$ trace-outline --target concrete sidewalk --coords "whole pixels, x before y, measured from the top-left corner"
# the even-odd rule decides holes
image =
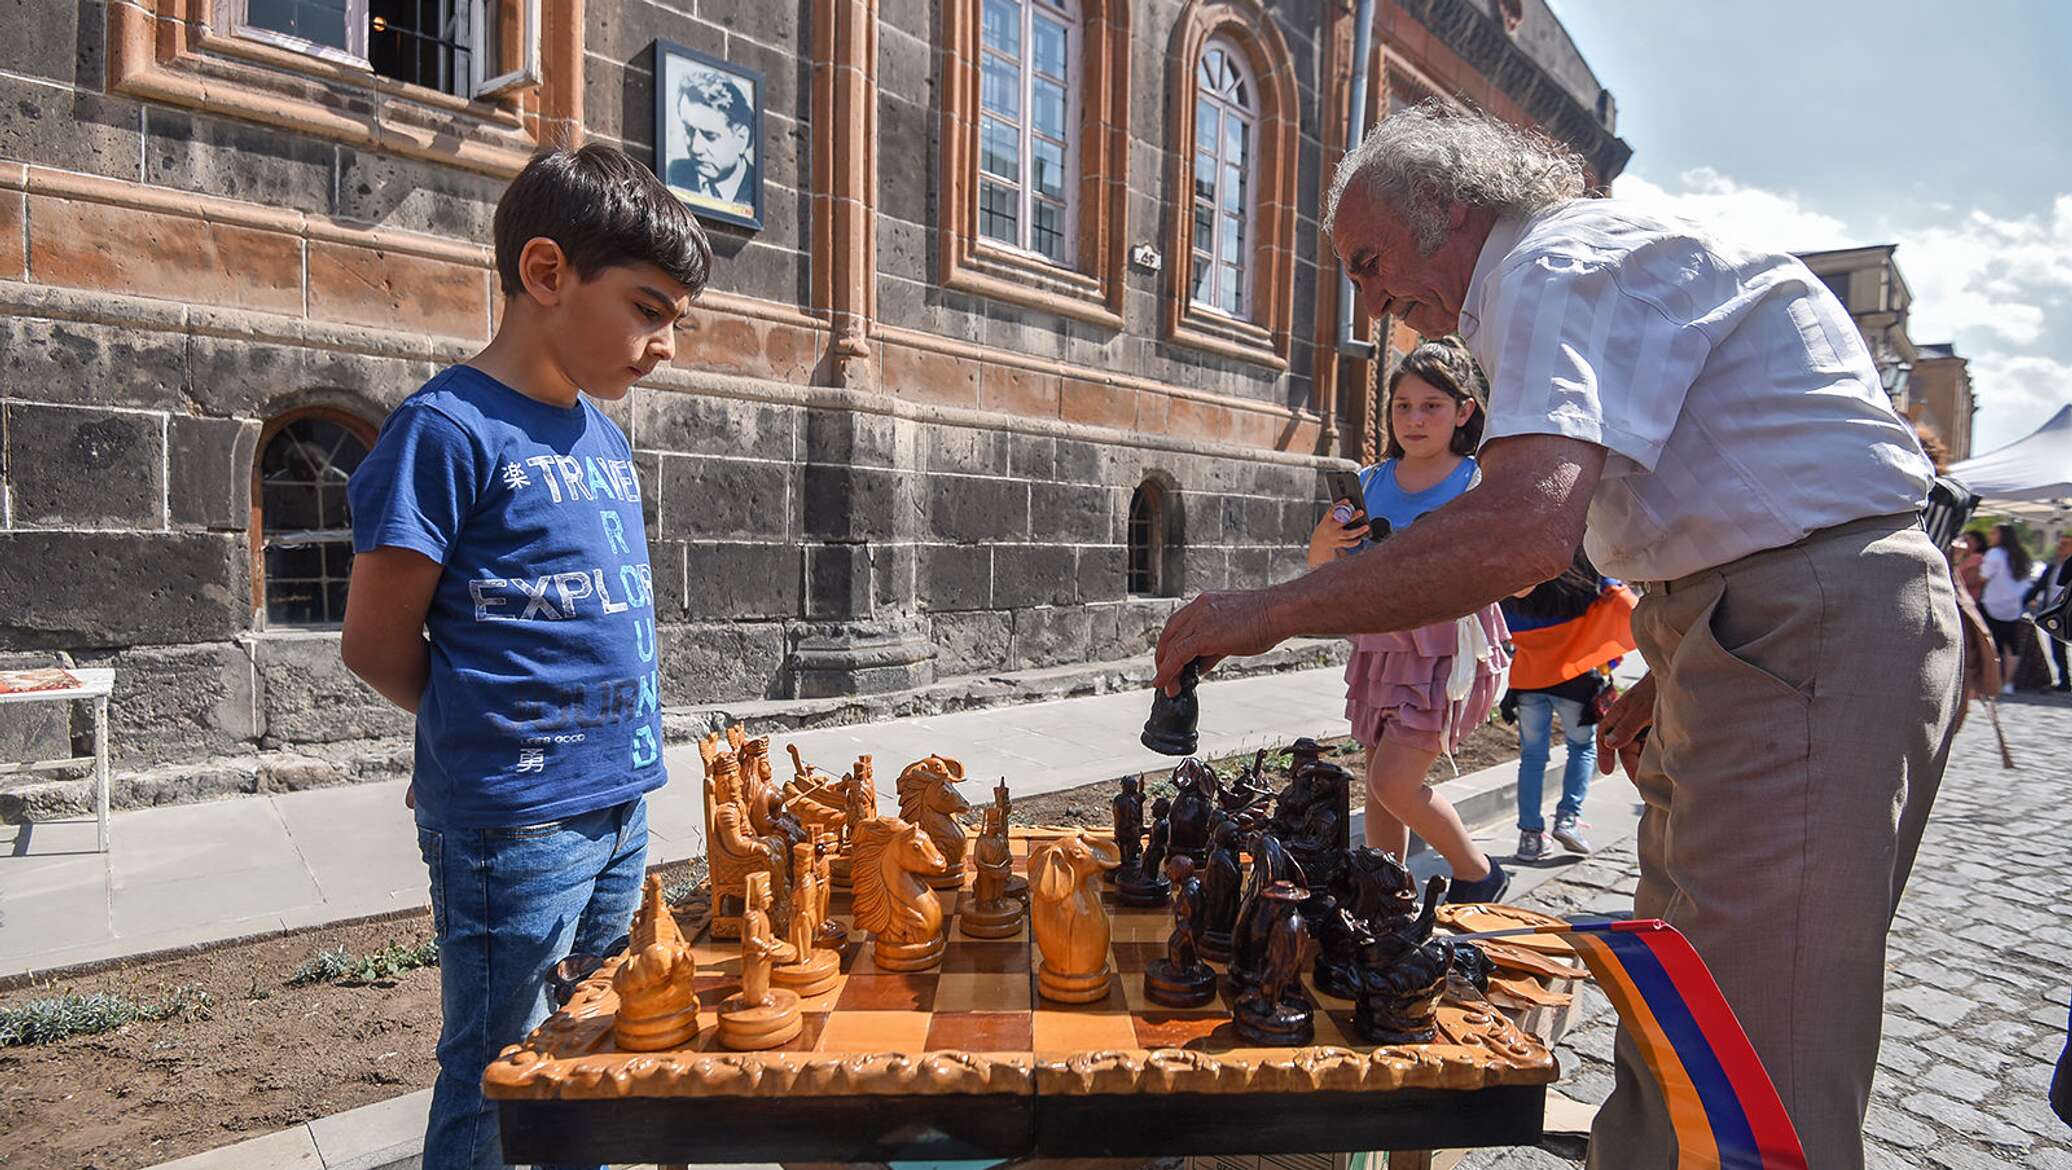
[[[400,781],[120,812],[112,816],[110,852],[96,853],[92,820],[0,826],[0,978],[418,908],[427,904],[426,878]],[[773,765],[780,780],[791,774],[784,744],[795,743],[810,764],[829,772],[845,772],[859,753],[874,756],[883,809],[897,811],[892,781],[905,764],[933,752],[958,758],[966,767],[970,797],[977,802],[1003,776],[1016,795],[1030,796],[1170,764],[1136,742],[1151,698],[1147,690],[779,735]],[[1204,683],[1202,754],[1225,755],[1307,736],[1345,735],[1342,673],[1336,667]],[[672,783],[651,798],[651,863],[681,860],[703,851],[696,748],[684,745],[666,752]]]

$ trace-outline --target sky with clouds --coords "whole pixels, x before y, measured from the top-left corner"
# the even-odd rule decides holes
[[[1881,243],[1899,244],[1895,258],[1914,295],[1908,330],[1917,343],[1953,341],[1970,362],[1975,397],[1974,454],[2017,440],[2072,399],[2072,75],[2064,61],[2072,40],[2072,3],[2046,0],[1893,3],[1889,0],[1552,0],[1555,11],[1619,107],[1618,132],[1635,154],[1613,191],[1798,251]]]

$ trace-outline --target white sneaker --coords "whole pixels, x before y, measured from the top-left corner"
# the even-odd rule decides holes
[[[1552,831],[1552,837],[1572,853],[1588,855],[1592,850],[1590,845],[1580,832],[1577,818],[1573,816],[1556,817]]]
[[[2010,696],[2015,694],[2015,688],[2011,682],[2004,683],[2000,693],[2004,696]]]

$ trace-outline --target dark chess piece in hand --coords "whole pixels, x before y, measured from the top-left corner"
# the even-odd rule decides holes
[[[1309,936],[1299,906],[1310,896],[1307,890],[1288,881],[1276,881],[1261,892],[1262,917],[1268,921],[1259,982],[1240,996],[1234,1006],[1235,1031],[1243,1042],[1261,1046],[1303,1046],[1314,1042],[1313,1008],[1298,982]]]
[[[1249,851],[1252,856],[1252,865],[1233,931],[1231,959],[1228,964],[1225,993],[1232,1002],[1262,981],[1275,906],[1264,898],[1264,891],[1276,883],[1285,883],[1301,889],[1303,882],[1302,871],[1276,837],[1266,831],[1251,835]]]
[[[1186,854],[1200,866],[1205,860],[1210,833],[1218,816],[1214,798],[1216,783],[1213,771],[1199,759],[1189,758],[1176,765],[1172,777],[1177,790],[1168,816],[1168,849],[1171,854]]]
[[[1198,701],[1196,693],[1201,671],[1199,659],[1183,665],[1175,694],[1169,695],[1163,690],[1156,691],[1151,711],[1139,739],[1144,746],[1158,753],[1171,756],[1191,756],[1198,747]]]
[[[1198,944],[1203,918],[1203,894],[1201,881],[1194,876],[1194,863],[1183,855],[1169,858],[1167,869],[1173,892],[1173,930],[1168,940],[1166,957],[1152,960],[1145,971],[1145,992],[1148,999],[1162,1006],[1178,1008],[1197,1007],[1208,1003],[1216,996],[1216,973],[1201,959]]]
[[[1122,905],[1141,908],[1164,905],[1173,888],[1164,871],[1169,855],[1171,801],[1161,796],[1153,804],[1153,820],[1148,844],[1143,853],[1136,873],[1120,878],[1117,883],[1117,899]]]
[[[1144,834],[1143,803],[1140,787],[1141,778],[1137,776],[1123,776],[1120,782],[1120,791],[1111,801],[1113,833],[1120,858],[1120,865],[1103,876],[1111,883],[1138,876]]]
[[[1443,878],[1433,877],[1428,885],[1423,911],[1417,919],[1393,931],[1377,931],[1375,937],[1361,948],[1361,993],[1356,1002],[1353,1023],[1356,1036],[1365,1043],[1384,1044],[1430,1043],[1437,1035],[1436,1010],[1454,962],[1455,944],[1449,940],[1431,938],[1436,906],[1446,886]]]
[[[1228,962],[1231,957],[1233,935],[1239,912],[1243,878],[1237,844],[1238,828],[1236,822],[1226,819],[1216,826],[1203,877],[1203,928],[1198,940],[1202,954],[1213,961]]]

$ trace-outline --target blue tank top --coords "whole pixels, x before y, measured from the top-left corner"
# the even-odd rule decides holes
[[[1470,456],[1463,458],[1455,470],[1430,488],[1414,493],[1403,490],[1396,480],[1397,460],[1391,459],[1360,472],[1366,512],[1371,517],[1381,517],[1387,520],[1392,531],[1398,531],[1408,526],[1421,516],[1442,506],[1468,490],[1476,471],[1476,460]]]

